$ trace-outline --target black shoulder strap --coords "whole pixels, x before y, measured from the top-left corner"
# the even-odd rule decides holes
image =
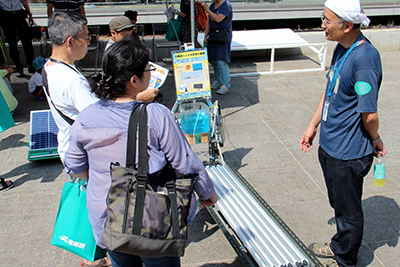
[[[135,169],[136,149],[136,141],[138,125],[140,113],[140,105],[138,104],[137,103],[131,113],[128,128],[127,141],[126,162],[126,167]]]
[[[132,233],[136,235],[140,235],[142,227],[143,213],[144,207],[145,193],[147,181],[147,161],[148,157],[147,152],[147,107],[148,103],[143,104],[137,104],[131,117],[132,121],[130,121],[129,130],[127,131],[132,131],[131,128],[136,134],[137,127],[137,123],[131,126],[131,122],[135,123],[135,120],[138,118],[139,129],[138,130],[139,135],[138,140],[138,163],[137,186],[136,199],[135,203],[134,218]],[[135,142],[135,146],[127,147],[127,152],[136,154],[136,138],[133,140],[128,140],[128,145],[133,143],[131,142]],[[133,135],[128,134],[128,139]],[[139,112],[139,116],[135,115]],[[133,157],[133,163],[135,162]],[[130,155],[130,160],[132,159]]]
[[[76,69],[70,65],[62,61],[51,58],[48,59],[53,62],[62,64],[70,68],[76,72],[77,73],[82,75],[81,72],[80,72]]]
[[[148,122],[147,109],[148,102],[143,104],[137,104],[134,108],[131,114],[128,130],[127,151],[127,160],[126,167],[135,167],[136,143],[136,133],[139,132],[138,149],[138,164],[137,187],[132,234],[139,235],[141,234],[144,207],[145,193],[148,178],[147,173],[148,162],[147,145],[147,135],[148,131],[147,126]],[[175,182],[176,176],[171,176],[166,180],[166,185],[171,203],[170,210],[171,208],[172,232],[173,239],[179,239],[179,220]]]
[[[171,202],[170,205],[171,214],[172,228],[172,235],[173,239],[179,239],[179,221],[178,210],[177,201],[176,188],[175,181],[176,180],[172,179],[168,181],[166,181],[166,185],[169,197]]]
[[[47,74],[45,70],[45,68],[43,68],[42,71],[42,80],[43,86],[46,92],[47,96],[50,100],[51,103],[56,110],[59,114],[68,124],[72,125],[74,122],[75,121],[64,114],[56,107],[51,98],[50,95],[48,87]]]

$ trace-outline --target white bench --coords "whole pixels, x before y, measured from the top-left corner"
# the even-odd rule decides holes
[[[324,71],[326,64],[327,43],[309,43],[290,29],[270,29],[268,30],[255,30],[233,31],[232,36],[231,51],[267,50],[271,48],[270,69],[268,72],[239,73],[231,74],[231,77],[248,76],[256,76],[269,74],[282,73],[304,72],[313,71]],[[318,55],[320,66],[316,68],[306,69],[297,69],[276,71],[274,67],[275,57],[275,49],[301,48],[303,47],[308,47]]]
[[[290,29],[271,29],[269,30],[255,30],[233,31],[231,47],[231,51],[261,50],[266,49],[271,49],[270,70],[269,72],[238,73],[231,74],[232,77],[245,76],[254,76],[277,73],[290,73],[297,72],[320,71],[325,71],[326,61],[327,43],[309,43]],[[308,47],[318,55],[320,66],[316,68],[306,69],[297,69],[276,71],[274,67],[275,55],[275,49],[299,48]]]

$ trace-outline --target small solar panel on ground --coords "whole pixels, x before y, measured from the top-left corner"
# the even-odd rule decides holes
[[[28,160],[37,160],[55,158],[59,157],[57,150],[58,143],[57,138],[58,128],[54,120],[50,110],[38,110],[36,111],[31,111],[30,116],[30,143],[28,155]]]

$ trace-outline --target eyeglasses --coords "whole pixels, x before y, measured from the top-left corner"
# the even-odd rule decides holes
[[[85,36],[87,37],[72,36],[71,37],[75,39],[83,39],[87,41],[89,44],[92,38],[92,36],[90,35]]]
[[[145,69],[144,72],[147,71],[155,71],[156,69],[152,64],[151,66],[150,64],[149,69]]]
[[[326,26],[330,24],[336,24],[336,23],[338,24],[346,22],[347,21],[342,20],[334,22],[329,21],[329,19],[324,16],[326,15],[322,14],[321,15],[321,20],[325,25]]]
[[[92,37],[91,35],[87,35],[87,37],[71,36],[69,36],[64,40],[61,42],[64,43],[68,40],[69,37],[71,37],[75,39],[83,39],[87,41],[87,43],[91,43],[90,42],[92,38]]]

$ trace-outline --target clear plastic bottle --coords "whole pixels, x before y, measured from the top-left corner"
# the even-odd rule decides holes
[[[385,164],[383,158],[380,156],[378,156],[374,165],[374,185],[377,187],[384,187],[385,183],[385,178],[386,174],[385,169]]]

